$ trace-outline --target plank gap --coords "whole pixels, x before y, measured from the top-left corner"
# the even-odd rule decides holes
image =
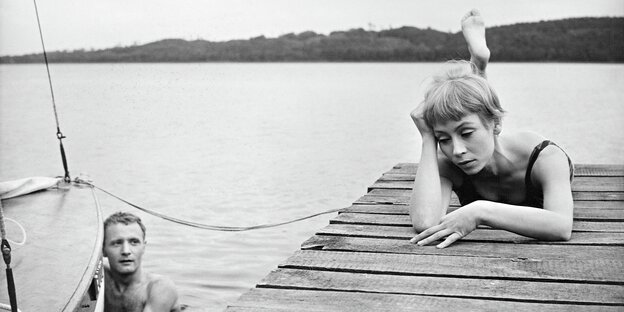
[[[577,283],[600,285],[624,285],[624,282],[612,281],[607,281],[577,280],[548,277],[541,278],[496,276],[496,277],[472,275],[446,274],[424,273],[395,272],[389,271],[377,271],[370,269],[342,268],[331,268],[312,266],[289,264],[280,264],[277,268],[286,269],[296,269],[310,271],[337,272],[354,273],[361,273],[375,275],[409,276],[435,277],[448,278],[473,279],[482,280],[499,280],[516,281],[539,282],[549,282],[564,283],[579,284]]]

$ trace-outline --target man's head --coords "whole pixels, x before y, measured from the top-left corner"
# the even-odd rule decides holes
[[[425,94],[423,116],[426,123],[432,128],[437,124],[452,121],[458,121],[464,117],[475,113],[486,127],[491,124],[500,127],[501,121],[504,111],[500,105],[499,100],[497,95],[486,79],[476,74],[476,71],[472,63],[465,61],[451,61],[446,64],[450,67],[441,74],[434,77],[428,89]]]
[[[129,225],[133,223],[137,223],[141,229],[142,233],[143,240],[145,240],[146,229],[140,218],[132,213],[124,212],[119,211],[109,216],[104,222],[104,231],[106,235],[106,229],[111,225],[120,223],[125,225]],[[106,241],[106,236],[105,239]]]
[[[140,218],[132,214],[123,212],[117,212],[107,218],[104,223],[103,256],[108,258],[111,271],[116,274],[123,275],[134,274],[141,266],[141,261],[145,246],[145,227],[141,222]]]

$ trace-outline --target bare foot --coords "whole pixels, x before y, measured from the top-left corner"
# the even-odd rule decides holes
[[[485,35],[485,26],[483,18],[477,10],[473,9],[464,16],[461,21],[462,31],[468,46],[469,51],[471,55],[471,60],[477,67],[481,75],[485,77],[485,70],[490,57],[490,51],[487,46]]]

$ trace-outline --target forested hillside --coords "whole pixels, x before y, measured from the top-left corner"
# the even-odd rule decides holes
[[[274,38],[257,37],[246,40],[235,40],[223,42],[213,42],[201,40],[189,41],[178,39],[167,39],[143,45],[97,50],[56,51],[48,53],[49,62],[272,62],[369,62],[401,62],[440,61],[467,57],[468,53],[461,33],[448,33],[430,29],[418,29],[411,26],[375,32],[358,29],[332,32],[329,36],[312,32],[293,33]],[[518,24],[488,28],[486,33],[488,44],[492,52],[492,61],[514,62],[519,61],[595,62],[624,62],[624,18],[576,18],[560,20]],[[30,63],[43,61],[42,53],[29,55],[0,57],[0,63]]]

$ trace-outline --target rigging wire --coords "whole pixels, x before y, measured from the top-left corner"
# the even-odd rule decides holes
[[[1,241],[0,246],[3,259],[6,265],[6,269],[7,285],[10,304],[7,308],[7,304],[0,304],[0,308],[5,309],[9,309],[13,312],[18,312],[16,291],[12,268],[10,267],[11,259],[11,247],[7,238],[6,235],[3,211],[0,198],[0,229]],[[34,7],[40,36],[50,89],[53,108],[57,131],[56,134],[59,144],[64,172],[64,178],[65,182],[70,182],[71,180],[69,173],[66,154],[62,141],[65,137],[61,131],[52,83],[47,55],[44,42],[38,10],[36,0],[33,0]],[[26,240],[25,231],[22,229],[24,236],[24,244]]]
[[[70,182],[71,180],[69,173],[65,150],[63,144],[62,139],[66,138],[61,131],[58,116],[56,104],[52,82],[49,68],[49,64],[45,47],[43,35],[37,6],[36,0],[33,0],[37,21],[43,52],[44,59],[46,67],[51,96],[53,107],[56,125],[57,131],[56,135],[59,141],[61,155],[63,167],[65,172],[64,177],[64,182]]]
[[[202,229],[216,231],[237,232],[270,228],[284,225],[308,219],[325,214],[341,211],[346,208],[337,208],[328,210],[302,217],[287,221],[276,223],[263,224],[243,227],[244,226],[231,226],[209,225],[185,220],[173,217],[142,207],[122,198],[121,197],[95,185],[91,182],[79,178],[75,178],[74,182],[81,184],[85,184],[97,189],[122,202],[130,206],[147,213],[165,220],[179,224]]]

